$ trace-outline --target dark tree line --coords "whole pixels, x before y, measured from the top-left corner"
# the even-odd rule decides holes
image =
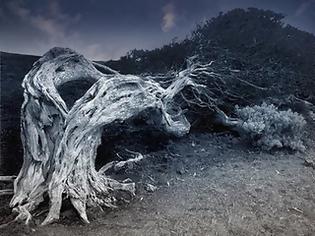
[[[254,8],[247,9],[235,9],[211,19],[201,25],[197,25],[191,36],[181,41],[174,40],[169,44],[153,50],[140,50],[134,49],[117,61],[108,61],[106,64],[123,73],[139,74],[144,73],[165,73],[171,70],[177,71],[185,66],[185,60],[189,57],[195,55],[203,62],[215,61],[214,67],[225,76],[233,76],[247,81],[254,82],[260,86],[272,88],[268,91],[272,94],[283,95],[292,94],[315,103],[314,93],[315,83],[313,77],[315,73],[315,38],[312,34],[302,31],[283,22],[284,15],[267,10],[261,10]],[[251,97],[251,91],[248,91],[248,96]],[[231,71],[239,71],[231,74]]]

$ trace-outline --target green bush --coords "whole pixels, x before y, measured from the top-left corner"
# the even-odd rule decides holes
[[[249,106],[242,108],[236,107],[236,111],[238,116],[242,122],[240,125],[250,139],[252,143],[263,148],[264,149],[269,150],[273,148],[280,148],[287,147],[293,150],[305,151],[305,146],[303,145],[302,138],[306,122],[303,116],[290,110],[281,111],[275,106],[264,103],[261,105]]]

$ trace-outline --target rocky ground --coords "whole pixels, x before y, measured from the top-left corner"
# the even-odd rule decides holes
[[[301,153],[291,153],[287,151],[275,151],[271,153],[263,152],[247,146],[238,138],[223,134],[212,135],[199,133],[190,135],[184,138],[163,143],[163,148],[146,152],[144,160],[136,164],[130,165],[116,173],[116,178],[130,178],[137,183],[137,196],[127,204],[123,204],[116,209],[110,210],[89,209],[90,225],[83,225],[72,208],[68,204],[64,204],[61,216],[61,220],[57,223],[44,227],[38,226],[46,213],[36,217],[32,223],[28,226],[16,223],[9,224],[0,228],[0,235],[51,235],[61,236],[84,235],[315,235],[315,170],[310,166],[305,165],[304,160],[306,156],[313,156],[313,152]],[[1,201],[0,220],[2,224],[11,221],[13,217],[8,206],[9,198],[2,197]]]

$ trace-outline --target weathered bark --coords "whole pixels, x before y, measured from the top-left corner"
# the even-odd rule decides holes
[[[121,197],[120,190],[134,195],[135,191],[135,183],[121,183],[106,176],[102,169],[98,172],[95,168],[96,151],[101,141],[102,127],[118,122],[124,122],[146,111],[149,115],[149,123],[166,132],[180,137],[190,131],[190,125],[180,108],[175,105],[173,101],[175,96],[181,92],[186,86],[190,86],[195,92],[199,92],[204,87],[193,82],[191,78],[199,75],[208,76],[213,76],[207,69],[211,64],[204,66],[192,66],[176,75],[175,79],[167,88],[163,88],[159,83],[149,78],[130,75],[122,75],[105,66],[93,63],[69,49],[54,48],[44,55],[40,60],[35,63],[33,68],[26,76],[23,82],[24,94],[24,101],[21,111],[21,136],[24,149],[24,162],[21,170],[14,184],[14,195],[10,204],[19,214],[17,219],[25,220],[27,224],[31,218],[31,213],[44,199],[47,192],[50,200],[50,210],[43,224],[47,224],[59,218],[63,195],[67,196],[83,220],[87,223],[86,206],[101,206],[114,207],[117,199]],[[76,101],[73,107],[69,110],[56,89],[66,82],[83,79],[95,82],[82,98]],[[219,112],[223,123],[232,124],[227,117]],[[97,70],[94,65],[110,73],[104,74]],[[173,107],[179,112],[173,114]],[[200,105],[206,104],[199,99]],[[219,110],[212,103],[212,108]],[[211,104],[210,99],[206,105]]]
[[[24,150],[24,160],[23,165],[14,185],[14,196],[11,201],[11,206],[16,206],[15,210],[20,213],[18,218],[25,219],[27,223],[30,218],[29,211],[34,210],[39,203],[43,201],[43,194],[48,191],[50,181],[55,170],[56,161],[55,157],[58,147],[63,135],[65,122],[69,110],[57,91],[57,87],[71,80],[90,79],[95,81],[102,76],[86,59],[70,50],[65,50],[56,48],[45,54],[40,60],[35,63],[33,68],[26,76],[22,85],[24,89],[24,101],[21,111],[21,137]]]

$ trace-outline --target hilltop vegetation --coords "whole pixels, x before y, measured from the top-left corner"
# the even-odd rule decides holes
[[[215,61],[213,65],[216,71],[224,76],[231,76],[253,82],[259,86],[273,88],[269,94],[285,95],[292,94],[314,103],[315,99],[314,95],[315,81],[313,76],[315,72],[315,36],[283,23],[284,15],[267,10],[261,10],[254,8],[246,9],[235,9],[211,19],[196,27],[189,37],[181,41],[174,40],[169,44],[153,50],[140,50],[134,49],[117,61],[108,61],[106,64],[123,73],[139,74],[144,73],[166,73],[171,70],[177,71],[185,65],[185,61],[188,57],[197,55],[199,60],[204,62]]]

